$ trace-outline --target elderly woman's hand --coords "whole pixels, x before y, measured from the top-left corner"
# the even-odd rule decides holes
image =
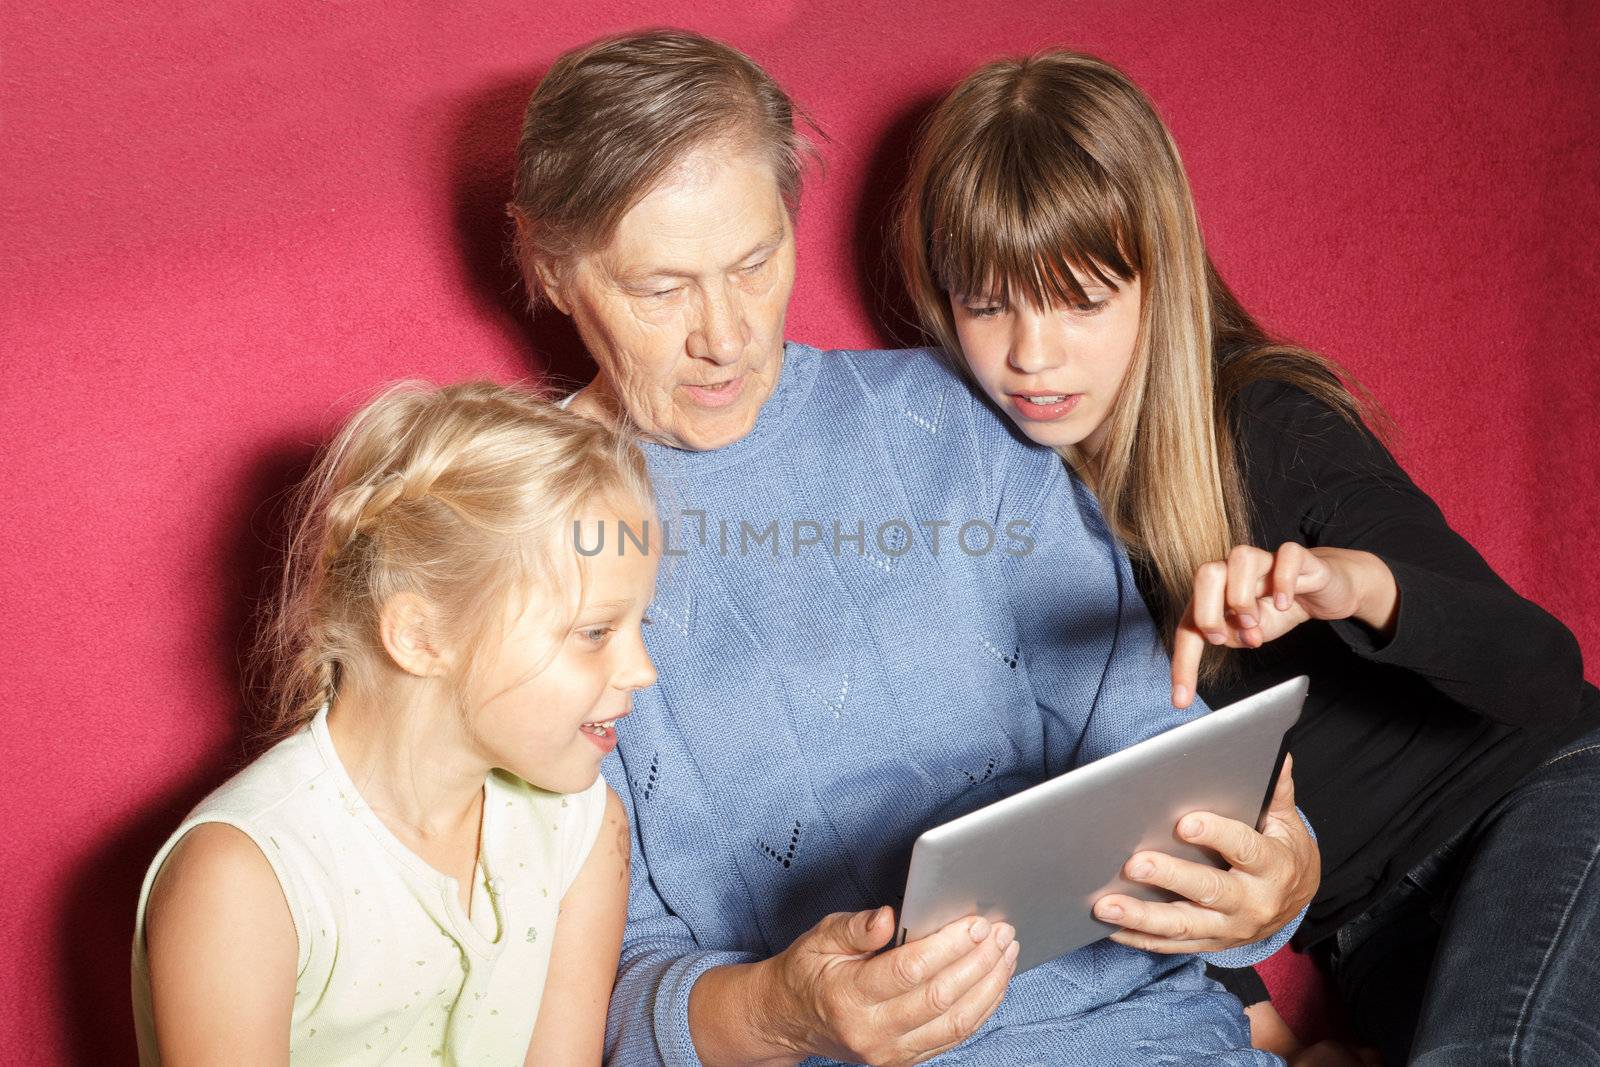
[[[787,1046],[799,1056],[820,1055],[839,1060],[876,1065],[915,1064],[953,1047],[970,1037],[999,1006],[1014,968],[1018,950],[1013,928],[974,916],[958,920],[927,937],[879,954],[895,930],[892,910],[881,908],[875,911],[831,914],[771,960],[769,1018]]]
[[[1260,832],[1240,822],[1204,812],[1191,813],[1179,821],[1177,832],[1183,840],[1218,852],[1230,865],[1228,871],[1154,852],[1137,852],[1122,871],[1128,880],[1166,889],[1184,898],[1171,903],[1156,903],[1110,893],[1094,903],[1095,916],[1124,928],[1110,939],[1132,947],[1159,953],[1214,952],[1252,943],[1274,934],[1295,917],[1313,897],[1320,880],[1320,852],[1295,807],[1291,760],[1287,758]]]

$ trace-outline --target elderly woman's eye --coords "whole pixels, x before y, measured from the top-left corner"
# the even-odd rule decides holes
[[[759,262],[741,269],[740,273],[746,276],[752,276],[760,272],[771,260],[765,259]]]
[[[648,291],[645,295],[651,298],[664,298],[673,295],[679,291],[681,287],[673,287],[669,288]]]

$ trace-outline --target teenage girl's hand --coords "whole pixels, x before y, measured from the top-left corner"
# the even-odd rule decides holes
[[[1186,708],[1194,698],[1200,661],[1207,643],[1235,648],[1255,648],[1281,636],[1309,619],[1330,620],[1357,618],[1382,635],[1392,633],[1398,606],[1398,591],[1392,574],[1381,558],[1364,551],[1325,547],[1311,548],[1289,541],[1273,553],[1248,545],[1235,546],[1225,561],[1206,562],[1196,572],[1191,600],[1175,632],[1172,660],[1173,705]]]
[[[1206,812],[1191,813],[1179,821],[1176,832],[1181,839],[1216,852],[1230,865],[1227,870],[1153,851],[1141,851],[1132,856],[1122,871],[1124,878],[1173,892],[1182,899],[1171,902],[1153,902],[1111,893],[1094,902],[1094,916],[1123,927],[1110,939],[1127,946],[1157,953],[1215,952],[1260,941],[1278,932],[1310,902],[1320,882],[1320,851],[1295,808],[1291,758],[1287,758],[1259,831],[1249,825]]]
[[[751,967],[761,972],[750,976],[761,988],[750,1022],[778,1039],[789,1054],[785,1057],[741,1055],[737,1062],[793,1063],[814,1054],[848,1062],[893,1065],[917,1064],[968,1039],[998,1007],[1014,969],[1018,950],[1013,928],[977,917],[963,918],[918,941],[880,952],[894,936],[893,911],[882,907],[873,911],[830,914],[778,955]],[[695,1035],[697,1049],[708,1064],[723,1057],[708,1058],[699,1033]],[[718,974],[713,968],[700,981]]]

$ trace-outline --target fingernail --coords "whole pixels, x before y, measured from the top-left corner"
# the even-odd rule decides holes
[[[1280,592],[1274,596],[1274,603],[1277,610],[1282,611],[1287,611],[1290,606],[1290,598],[1288,594]]]
[[[1226,636],[1222,633],[1213,631],[1206,633],[1206,637],[1209,642],[1214,645],[1220,645],[1226,642]]]
[[[1153,865],[1147,861],[1140,861],[1131,867],[1129,873],[1132,878],[1139,879],[1143,879],[1149,877],[1153,872]]]
[[[1015,938],[1015,929],[1008,924],[1001,924],[996,935],[997,944],[1003,949],[1011,945]]]
[[[1114,921],[1123,918],[1123,909],[1119,906],[1114,904],[1102,905],[1098,910],[1098,913],[1101,918]]]
[[[1188,818],[1182,821],[1180,828],[1180,832],[1183,836],[1191,838],[1200,835],[1203,829],[1203,825],[1199,819]]]
[[[1014,963],[1019,953],[1020,947],[1020,942],[1012,942],[1005,952],[1003,958],[1008,963]]]
[[[1247,614],[1241,614],[1236,618],[1241,629],[1253,629],[1258,625],[1257,621],[1253,615]]]
[[[1173,702],[1175,707],[1183,707],[1187,705],[1189,701],[1189,692],[1186,687],[1179,686],[1174,688],[1173,697]]]
[[[979,917],[973,923],[970,929],[970,933],[971,939],[975,942],[980,942],[987,937],[990,929],[990,924],[986,919]]]

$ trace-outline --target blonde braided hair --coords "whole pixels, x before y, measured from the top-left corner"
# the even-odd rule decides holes
[[[272,603],[254,663],[267,741],[291,734],[342,691],[373,686],[384,655],[378,629],[382,607],[402,591],[426,598],[446,639],[465,649],[483,648],[510,595],[552,587],[570,526],[582,509],[599,501],[638,503],[648,508],[651,497],[643,456],[628,440],[597,423],[562,410],[532,392],[481,382],[442,387],[409,381],[392,384],[348,420],[298,491],[280,587]]]

